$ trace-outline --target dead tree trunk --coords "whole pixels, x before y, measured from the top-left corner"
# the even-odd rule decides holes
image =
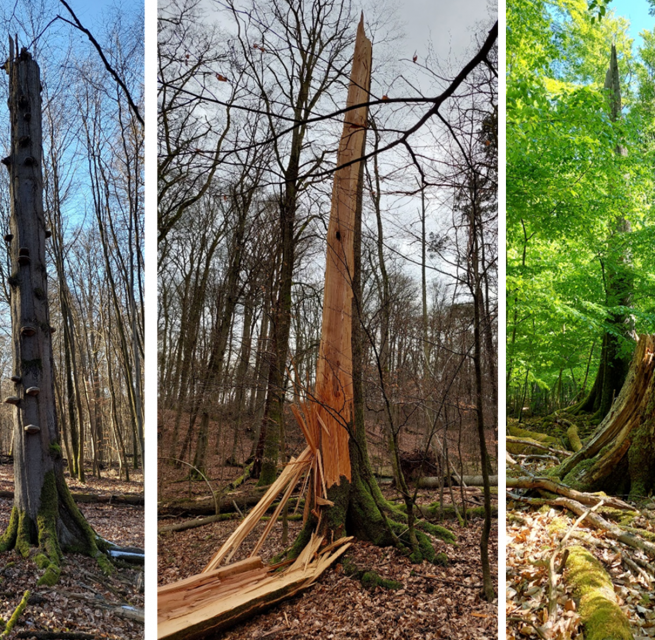
[[[581,491],[594,491],[603,490],[617,494],[628,494],[635,500],[646,497],[655,487],[655,335],[641,335],[639,339],[624,385],[610,412],[581,450],[574,454],[558,467],[556,471],[566,484]]]
[[[38,546],[35,562],[44,572],[38,584],[54,584],[59,576],[62,550],[73,549],[97,558],[104,570],[112,566],[99,549],[103,544],[77,508],[64,479],[61,448],[55,403],[51,332],[48,303],[45,255],[46,229],[43,208],[41,105],[39,67],[24,47],[16,57],[11,42],[9,59],[5,68],[10,78],[9,104],[11,123],[11,155],[2,161],[9,168],[11,208],[10,231],[5,237],[8,243],[12,267],[10,285],[15,394],[4,401],[14,405],[14,503],[8,528],[0,540],[0,552],[16,548],[26,558]]]
[[[413,561],[434,560],[435,552],[429,538],[423,533],[407,526],[408,514],[389,504],[382,495],[371,470],[367,450],[361,382],[361,330],[359,317],[361,310],[360,264],[362,187],[363,164],[354,161],[364,154],[367,119],[367,106],[347,111],[336,166],[352,163],[337,170],[335,174],[328,237],[321,341],[312,408],[320,424],[320,449],[329,504],[318,504],[312,513],[322,512],[317,523],[320,533],[336,539],[348,534],[381,546],[395,545],[403,549]],[[372,59],[372,45],[365,35],[362,20],[358,29],[347,107],[368,102]],[[316,518],[309,518],[290,552],[294,557],[304,549],[317,525]],[[450,541],[455,539],[447,530],[422,523],[425,529]]]

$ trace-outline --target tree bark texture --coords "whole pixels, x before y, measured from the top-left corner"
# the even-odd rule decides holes
[[[46,231],[43,207],[41,104],[39,67],[26,50],[14,57],[12,44],[7,68],[10,78],[11,155],[3,161],[10,171],[11,212],[9,250],[12,268],[10,280],[14,375],[21,380],[16,383],[14,417],[14,504],[8,528],[0,540],[0,551],[16,548],[26,557],[37,544],[41,549],[34,561],[45,571],[39,583],[52,584],[58,579],[61,550],[69,548],[99,556],[94,533],[77,508],[65,483],[55,403],[51,330],[48,303],[45,251]]]
[[[644,498],[655,486],[655,335],[641,335],[638,340],[636,348],[624,386],[609,413],[583,447],[557,468],[557,474],[564,479],[565,483],[579,490],[588,491],[604,490],[615,493],[629,493],[633,499]]]
[[[625,342],[633,340],[634,323],[630,314],[611,312],[610,323],[616,328],[617,334],[606,332],[603,337],[599,369],[593,386],[589,394],[573,411],[592,412],[601,421],[610,410],[614,398],[618,396],[626,378],[630,364],[630,356],[622,352],[622,347]],[[606,261],[605,278],[606,304],[610,307],[630,307],[632,303],[633,282],[629,270],[629,257],[623,245],[621,236],[630,232],[630,223],[619,213],[616,219],[615,231],[609,239],[608,256]],[[609,103],[610,119],[615,122],[621,118],[621,91],[618,65],[615,45],[612,45],[610,63],[607,73],[604,87],[609,93]],[[625,155],[626,150],[618,145],[616,151],[617,155]]]

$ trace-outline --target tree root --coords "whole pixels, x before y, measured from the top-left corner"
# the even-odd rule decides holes
[[[404,586],[399,581],[385,579],[375,572],[369,569],[360,569],[347,555],[343,559],[342,564],[345,575],[361,581],[362,585],[368,589],[372,589],[379,586],[380,587],[393,590],[401,589]]]
[[[29,590],[24,593],[23,597],[11,616],[10,618],[4,626],[4,630],[0,634],[0,638],[8,636],[27,606],[30,595],[30,591]],[[1,618],[0,622],[2,622]]]
[[[587,517],[587,521],[595,528],[604,531],[608,537],[612,538],[629,546],[642,551],[652,558],[655,558],[655,544],[651,542],[641,539],[630,533],[623,531],[619,526],[609,522],[597,514],[591,512]],[[509,493],[507,494],[514,500],[537,506],[541,506],[545,505],[565,507],[577,515],[581,515],[585,512],[585,508],[581,503],[571,499],[563,497],[551,500],[536,498],[528,498]]]

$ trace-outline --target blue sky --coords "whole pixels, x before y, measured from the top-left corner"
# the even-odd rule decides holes
[[[609,6],[616,14],[626,18],[630,21],[630,27],[629,34],[635,41],[635,47],[640,46],[642,41],[638,34],[644,30],[652,30],[655,22],[655,17],[648,15],[649,5],[646,0],[612,0]]]

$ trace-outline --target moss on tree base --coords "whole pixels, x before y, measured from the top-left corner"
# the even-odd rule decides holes
[[[59,482],[53,470],[45,474],[40,500],[40,507],[35,520],[14,505],[7,529],[0,539],[0,553],[14,549],[26,558],[32,556],[37,567],[44,571],[36,584],[41,585],[52,586],[57,583],[61,572],[62,550],[84,554],[95,558],[103,572],[107,575],[113,573],[113,565],[99,547],[106,546],[88,523],[77,507],[63,478]],[[70,535],[73,530],[76,534],[74,538],[61,543],[58,533],[60,520],[64,522]]]

